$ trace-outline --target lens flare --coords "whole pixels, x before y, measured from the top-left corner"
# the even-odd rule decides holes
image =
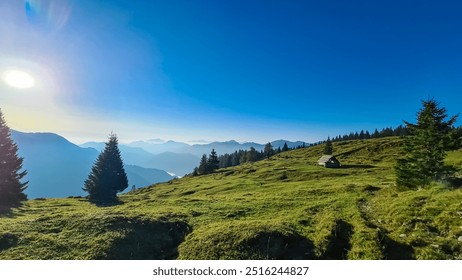
[[[25,89],[33,87],[35,85],[35,81],[33,77],[29,74],[27,72],[16,70],[6,71],[2,76],[2,77],[6,84],[12,87],[20,89]]]
[[[25,0],[25,11],[28,21],[33,25],[46,31],[58,30],[65,26],[71,14],[72,9],[70,4],[68,0]]]

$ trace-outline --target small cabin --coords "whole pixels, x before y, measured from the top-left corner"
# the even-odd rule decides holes
[[[340,163],[334,156],[330,155],[324,155],[318,160],[318,164],[323,166],[327,168],[336,168],[340,167]]]

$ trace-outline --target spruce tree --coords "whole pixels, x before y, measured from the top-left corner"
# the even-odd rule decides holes
[[[194,176],[198,176],[199,175],[198,168],[199,167],[195,167],[191,175]]]
[[[27,182],[23,183],[20,181],[27,173],[25,170],[21,171],[22,168],[23,158],[17,156],[18,148],[11,138],[10,130],[5,121],[2,113],[0,109],[0,213],[4,212],[8,212],[11,208],[20,206],[21,202],[27,200],[27,196],[23,193],[27,186]]]
[[[208,172],[206,173],[212,173],[219,168],[219,162],[217,154],[215,150],[213,148],[209,156],[207,163],[208,168],[207,169]]]
[[[423,108],[418,112],[416,125],[405,121],[409,135],[404,138],[404,149],[405,153],[404,157],[398,160],[395,168],[397,185],[407,187],[416,187],[426,185],[433,181],[437,181],[443,178],[447,173],[449,169],[444,165],[444,160],[447,150],[452,146],[455,130],[453,126],[457,119],[457,115],[446,120],[447,116],[445,107],[440,108],[437,102],[432,99],[426,101],[422,101]]]
[[[333,153],[333,149],[332,140],[331,142],[330,138],[329,136],[325,144],[324,150],[324,154],[327,155],[332,155]]]
[[[454,137],[454,149],[458,149],[462,148],[462,126],[461,126],[457,128]]]
[[[257,161],[257,152],[255,148],[254,147],[250,147],[249,152],[248,150],[246,154],[247,160],[247,162],[253,162]]]
[[[264,154],[266,158],[267,158],[271,157],[274,153],[274,151],[271,143],[269,142],[265,145],[264,150]]]
[[[83,190],[87,192],[89,200],[98,204],[110,204],[117,201],[117,193],[121,192],[127,188],[128,184],[128,180],[124,168],[120,152],[118,148],[118,140],[116,135],[111,133],[103,151],[99,155],[87,179],[84,184]]]
[[[198,173],[201,175],[207,174],[208,170],[208,161],[207,156],[208,155],[204,154],[203,155],[200,162],[198,169]]]
[[[283,146],[282,151],[284,152],[289,150],[287,143],[285,142]]]

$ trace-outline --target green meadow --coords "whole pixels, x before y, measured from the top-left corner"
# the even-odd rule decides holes
[[[462,259],[462,210],[462,190],[460,181],[435,183],[417,190],[400,190],[395,187],[394,163],[401,156],[402,141],[399,137],[334,142],[334,155],[341,161],[341,168],[329,169],[316,164],[322,154],[323,145],[283,152],[265,160],[220,170],[212,175],[182,178],[136,190],[120,196],[120,204],[108,207],[98,207],[79,197],[59,199],[31,199],[9,214],[0,216],[0,259]],[[462,150],[448,152],[447,163],[455,166],[461,177],[462,167]]]

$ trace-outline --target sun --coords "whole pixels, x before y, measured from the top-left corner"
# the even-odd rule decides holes
[[[24,71],[15,70],[11,70],[6,72],[1,76],[6,84],[12,87],[20,89],[25,89],[33,87],[35,84],[35,79],[28,73]]]

